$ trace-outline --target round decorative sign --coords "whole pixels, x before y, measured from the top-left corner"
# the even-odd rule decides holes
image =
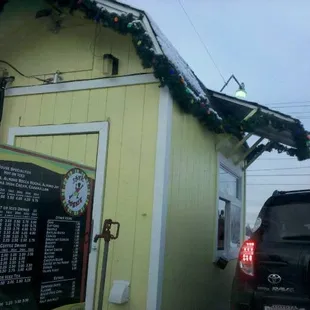
[[[78,216],[82,215],[85,211],[89,203],[90,199],[90,192],[91,188],[89,179],[84,171],[78,168],[74,168],[69,170],[65,176],[62,184],[61,193],[61,197],[62,203],[66,212],[71,216]]]

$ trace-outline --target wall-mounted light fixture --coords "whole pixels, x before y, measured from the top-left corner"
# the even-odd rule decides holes
[[[245,85],[244,83],[240,83],[236,78],[234,75],[231,75],[230,77],[221,89],[220,92],[222,92],[226,86],[227,86],[231,79],[234,79],[235,81],[239,86],[239,87],[236,92],[235,95],[237,98],[241,98],[241,99],[246,97],[247,96],[247,92],[245,90]]]
[[[119,60],[119,59],[115,57],[111,54],[104,54],[103,57],[103,73],[106,75],[116,75],[118,74]]]

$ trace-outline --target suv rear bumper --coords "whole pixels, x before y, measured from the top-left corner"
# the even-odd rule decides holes
[[[263,310],[265,305],[266,306],[273,306],[277,305],[286,306],[291,306],[292,310],[296,309],[297,310],[301,309],[310,310],[310,299],[308,298],[290,296],[278,295],[269,295],[262,293],[255,293],[253,297],[253,301],[254,309],[257,310]],[[290,310],[290,307],[286,309]]]
[[[283,294],[271,294],[268,292],[259,292],[255,290],[251,287],[245,283],[241,286],[234,283],[232,291],[231,300],[231,310],[242,310],[246,309],[253,310],[264,310],[264,306],[282,305],[280,306],[291,306],[292,308],[288,307],[287,310],[297,310],[301,309],[310,310],[310,298],[306,297],[302,297],[290,294],[285,295]],[[286,309],[285,307],[282,309]],[[296,308],[293,307],[296,306]]]
[[[247,309],[252,310],[264,310],[266,306],[270,306],[272,310],[272,306],[281,306],[285,309],[290,310],[310,310],[310,302],[309,298],[304,298],[289,296],[285,296],[265,295],[267,294],[252,292],[251,294],[248,290],[247,294],[243,293],[237,295],[232,298],[231,310],[243,310]],[[282,306],[291,306],[287,308]]]

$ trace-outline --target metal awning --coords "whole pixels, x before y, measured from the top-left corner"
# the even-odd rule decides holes
[[[260,114],[266,114],[271,115],[277,119],[283,124],[287,123],[285,124],[292,126],[296,124],[296,128],[300,124],[298,120],[282,113],[270,109],[266,107],[253,102],[243,100],[223,94],[218,92],[210,91],[214,100],[212,100],[212,105],[214,106],[215,110],[219,112],[224,119],[228,115],[234,118],[241,123],[243,121],[247,119],[252,117],[259,111]],[[264,126],[260,126],[256,128],[253,128],[252,133],[253,134],[265,139],[283,144],[292,147],[297,147],[292,132],[288,130],[280,130],[272,126],[272,124],[267,124]]]
[[[229,133],[233,134],[242,131],[246,134],[239,138],[239,142],[234,145],[233,150],[229,152],[229,156],[236,164],[245,161],[245,169],[251,165],[264,151],[270,151],[270,147],[275,148],[279,151],[291,152],[296,155],[299,160],[303,160],[309,158],[309,145],[306,140],[308,134],[299,120],[290,116],[268,108],[255,102],[248,101],[217,92],[208,89],[212,106],[223,120],[224,128]],[[249,147],[246,141],[253,135],[259,138]],[[239,151],[243,146],[246,149],[242,156]],[[265,139],[269,142],[266,144],[262,143]]]

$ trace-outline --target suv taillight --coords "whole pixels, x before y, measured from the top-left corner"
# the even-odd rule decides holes
[[[239,264],[241,271],[250,276],[254,276],[254,259],[255,243],[254,241],[249,239],[244,242],[240,250],[239,255]]]

